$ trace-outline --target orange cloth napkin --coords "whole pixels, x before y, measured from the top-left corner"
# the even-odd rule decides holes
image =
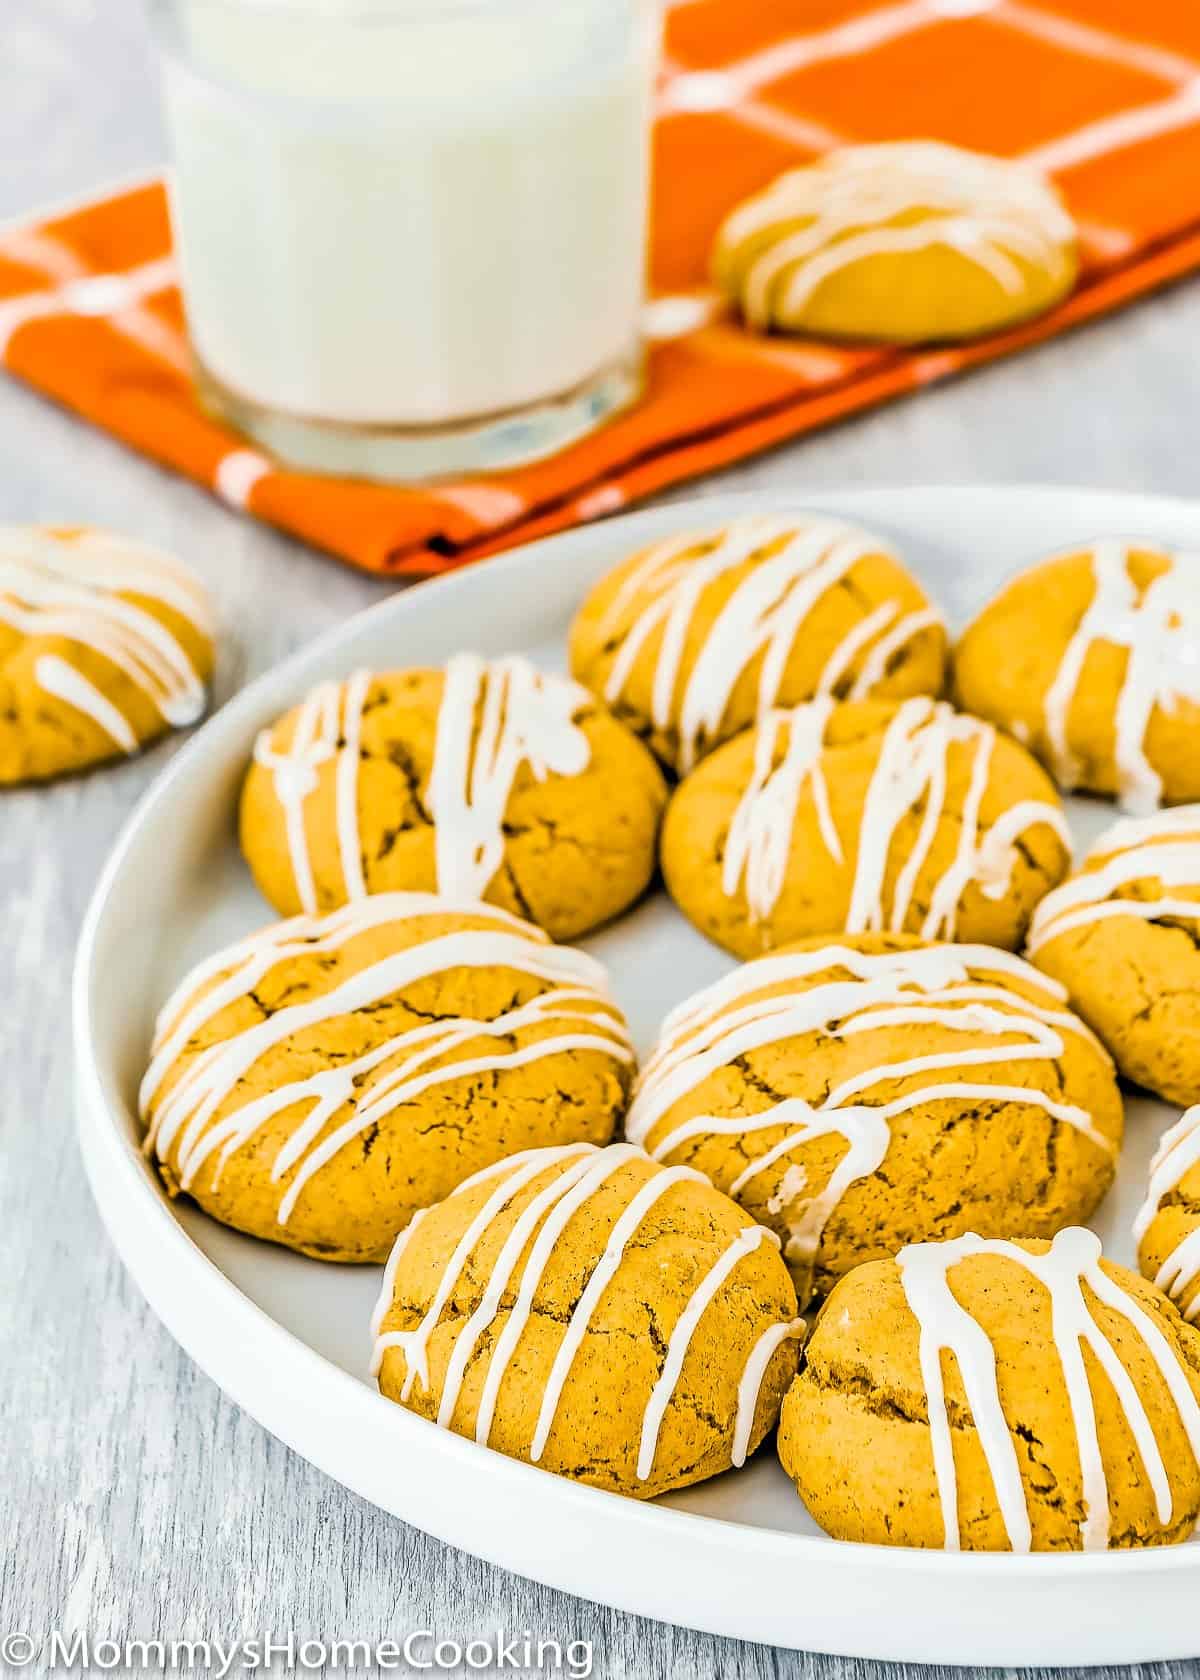
[[[510,472],[409,489],[311,476],[283,469],[201,411],[193,397],[162,182],[147,181],[0,233],[0,356],[8,370],[143,452],[205,484],[230,503],[369,570],[419,576],[611,511],[672,483],[1062,331],[1200,266],[1200,4],[1191,0],[678,0],[666,10],[666,58],[656,114],[648,395],[633,411],[553,458]],[[785,168],[837,143],[929,137],[1036,162],[1059,182],[1082,229],[1085,263],[1079,291],[1043,320],[967,348],[904,352],[750,335],[724,313],[706,283],[706,256],[715,227],[732,204]]]

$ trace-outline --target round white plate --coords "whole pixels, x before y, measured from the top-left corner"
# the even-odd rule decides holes
[[[890,537],[957,624],[1016,566],[1058,545],[1103,533],[1142,535],[1200,549],[1200,504],[1050,488],[930,488],[831,493],[802,500],[777,493],[676,504],[573,531],[395,597],[336,629],[237,696],[182,751],[135,811],[98,885],[82,937],[76,973],[75,1028],[83,1151],[97,1201],[115,1245],[157,1314],[198,1364],[265,1427],[329,1474],[388,1511],[468,1551],[547,1584],[632,1611],[723,1634],[852,1656],[980,1664],[1117,1662],[1191,1656],[1200,1652],[1200,1545],[1109,1555],[954,1555],[833,1543],[814,1527],[768,1448],[747,1468],[649,1506],[565,1481],[454,1436],[382,1399],[365,1373],[378,1269],[325,1266],[224,1229],[185,1204],[169,1204],[139,1152],[133,1100],[157,1007],[186,968],[230,939],[271,918],[238,857],[234,837],[235,794],[256,732],[318,680],[353,670],[438,662],[464,646],[491,654],[521,649],[549,666],[561,665],[567,621],[588,584],[639,543],[753,508],[834,510]],[[732,964],[690,928],[660,893],[587,943],[606,963],[643,1049],[670,1005]],[[1122,1180],[1097,1225],[1113,1258],[1129,1259],[1129,1223],[1142,1194],[1150,1151],[1171,1114],[1161,1103],[1131,1099]],[[1078,834],[1086,839],[1112,817],[1111,808],[1075,802]]]

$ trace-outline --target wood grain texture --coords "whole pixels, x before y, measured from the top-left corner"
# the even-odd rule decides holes
[[[89,1627],[96,1636],[229,1637],[270,1631],[373,1640],[427,1627],[460,1638],[501,1628],[593,1641],[599,1676],[848,1676],[878,1670],[897,1680],[908,1670],[769,1650],[642,1621],[534,1586],[432,1541],[358,1500],[284,1448],[223,1398],[158,1326],[108,1247],[75,1151],[68,988],[76,933],[100,864],[134,801],[178,746],[166,743],[135,763],[0,801],[0,1070],[0,1533],[0,1632]],[[699,488],[1038,479],[1191,494],[1197,485],[1192,348],[1200,339],[1200,284],[1191,284],[1070,339],[745,465]],[[129,530],[179,552],[211,582],[226,630],[218,700],[325,627],[376,600],[385,589],[240,518],[11,384],[0,388],[0,520],[86,520]],[[139,0],[7,0],[0,23],[0,216],[10,216],[157,162],[162,148]],[[1200,1673],[1199,1663],[1141,1669],[1148,1678]]]

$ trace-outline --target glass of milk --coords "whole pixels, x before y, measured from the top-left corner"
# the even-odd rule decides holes
[[[649,105],[658,45],[658,0],[152,0],[162,47],[166,108],[174,155],[171,206],[198,384],[205,403],[284,460],[305,468],[387,479],[504,467],[544,455],[580,437],[635,399],[642,385],[639,322],[644,282]]]

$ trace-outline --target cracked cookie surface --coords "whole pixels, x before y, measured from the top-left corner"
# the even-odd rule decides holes
[[[1049,767],[1061,787],[1114,796],[1131,813],[1144,815],[1160,804],[1200,799],[1200,597],[1194,556],[1170,552],[1149,541],[1107,539],[1042,560],[1014,577],[967,628],[954,651],[954,690],[958,703],[1013,733]]]
[[[0,527],[0,785],[44,780],[134,753],[170,729],[195,723],[203,713],[214,654],[212,608],[200,580],[177,560],[130,539],[87,527]]]
[[[660,857],[668,890],[688,919],[715,942],[744,959],[812,934],[888,929],[1015,948],[1021,944],[1035,904],[1067,871],[1071,850],[1061,804],[1046,773],[1026,751],[988,724],[923,696],[901,702],[820,700],[790,711],[776,711],[705,759],[672,795],[663,826]]]
[[[561,1475],[642,1499],[692,1484],[743,1462],[774,1426],[782,1396],[796,1371],[798,1334],[795,1293],[773,1238],[694,1171],[662,1168],[630,1144],[598,1150],[582,1145],[519,1155],[471,1181],[413,1223],[392,1252],[374,1319],[375,1369],[383,1394],[444,1427]]]
[[[584,690],[562,678],[543,676],[520,658],[486,661],[462,654],[441,671],[359,672],[342,684],[324,684],[261,736],[241,794],[240,834],[243,851],[261,891],[280,913],[322,910],[375,893],[397,890],[439,891],[456,899],[485,899],[544,927],[556,939],[572,939],[623,911],[644,891],[654,871],[657,834],[666,787],[650,752]]]
[[[272,926],[213,956],[188,976],[162,1010],[139,1101],[151,1154],[170,1194],[187,1193],[212,1216],[240,1230],[330,1260],[380,1262],[415,1212],[441,1199],[471,1174],[518,1150],[578,1140],[605,1143],[624,1109],[634,1064],[624,1020],[608,996],[603,968],[579,950],[551,945],[541,931],[497,908],[458,906],[424,894],[383,894],[322,917],[302,917]]]
[[[1147,818],[1121,820],[1096,841],[1079,871],[1039,903],[1031,926],[1027,952],[1034,964],[1067,987],[1073,1007],[1105,1041],[1124,1077],[1183,1107],[1200,1100],[1200,805],[1176,807]]]
[[[674,1010],[639,1078],[625,1132],[663,1162],[691,1164],[781,1238],[802,1305],[857,1265],[892,1254],[905,1242],[967,1233],[1047,1235],[1090,1216],[1112,1183],[1123,1126],[1121,1099],[1108,1057],[1085,1026],[1065,1009],[1062,990],[1012,954],[981,946],[931,945],[906,936],[871,935],[802,942],[736,970]]]
[[[818,695],[900,697],[941,693],[945,677],[946,635],[941,617],[895,553],[879,538],[827,516],[750,515],[709,531],[683,533],[638,552],[601,579],[585,599],[570,629],[570,661],[573,674],[614,709],[670,769],[686,774],[701,757],[773,706],[796,706]]]
[[[881,1544],[985,1550],[1067,1550],[1139,1547],[1189,1540],[1200,1515],[1200,1335],[1152,1283],[1101,1258],[1099,1240],[1087,1230],[1067,1230],[1047,1242],[987,1242],[970,1237],[948,1244],[923,1244],[856,1269],[837,1286],[819,1315],[798,1376],[784,1400],[778,1439],[779,1458],[815,1520],[835,1538]]]

